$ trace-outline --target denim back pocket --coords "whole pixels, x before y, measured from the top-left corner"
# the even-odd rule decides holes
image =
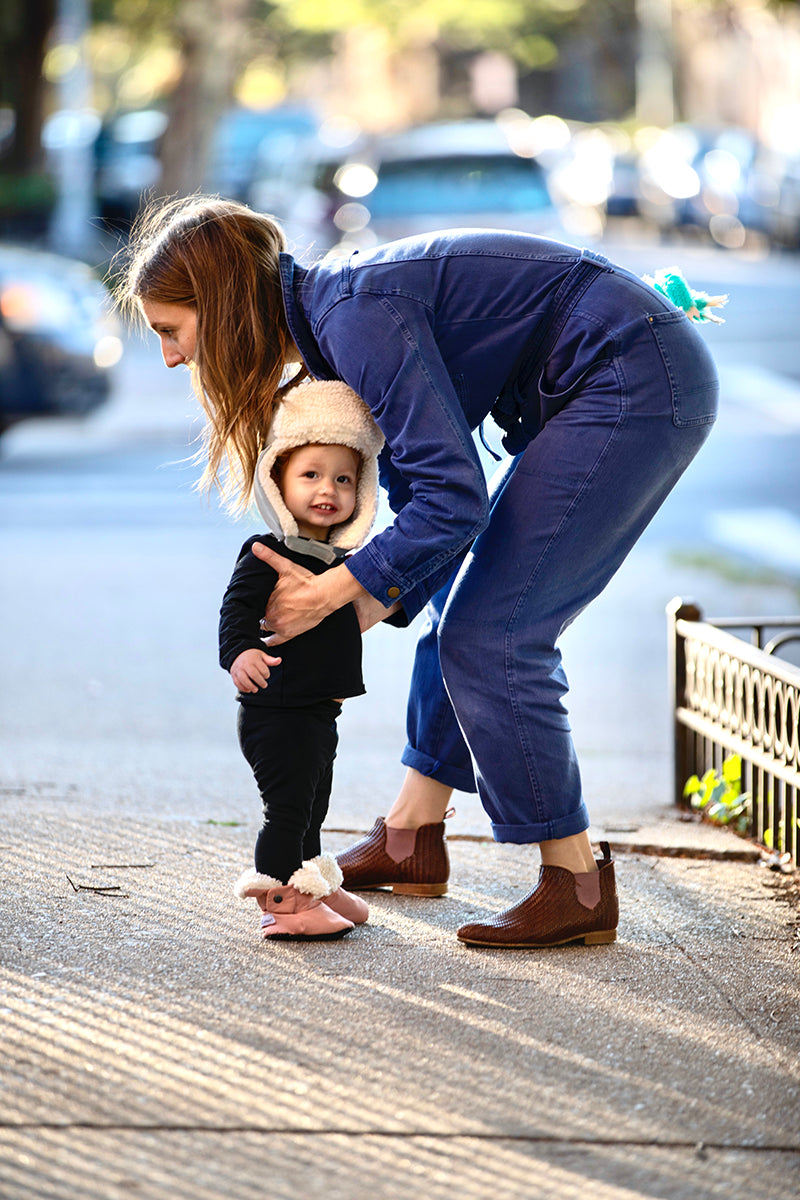
[[[702,337],[685,314],[680,311],[671,312],[664,311],[646,316],[670,382],[674,424],[681,427],[708,424],[715,420],[718,408],[719,388],[717,372],[712,356]]]

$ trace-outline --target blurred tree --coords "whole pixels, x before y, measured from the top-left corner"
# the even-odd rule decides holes
[[[238,0],[90,0],[93,25],[112,33],[135,65],[104,74],[105,85],[97,92],[99,106],[165,103],[172,119],[165,139],[163,189],[186,192],[200,185],[217,115],[229,105],[245,69],[256,60],[262,65],[261,81],[271,73],[271,89],[262,87],[262,101],[275,102],[287,80],[294,90],[332,94],[358,62],[364,47],[380,47],[380,63],[371,63],[364,89],[350,96],[364,120],[385,121],[398,92],[412,98],[406,109],[396,108],[394,121],[423,118],[442,110],[458,116],[481,104],[472,89],[472,63],[486,51],[504,54],[521,78],[520,101],[530,111],[551,111],[586,120],[621,117],[632,110],[636,44],[635,0],[410,0]],[[16,130],[11,139],[0,120],[0,169],[33,174],[41,160],[40,133],[43,105],[42,65],[56,0],[2,0],[0,7],[0,110],[15,114]],[[688,12],[797,11],[797,0],[671,0],[675,12]],[[399,90],[386,95],[384,107],[370,103],[369,81],[382,73]],[[115,87],[135,74],[137,87]],[[379,31],[380,37],[364,38],[368,30]]]
[[[261,67],[251,73],[262,80],[259,98],[264,105],[283,98],[282,79],[286,62],[330,55],[331,38],[323,33],[295,28],[285,12],[269,0],[91,0],[94,21],[111,35],[123,31],[128,58],[121,54],[116,80],[108,76],[105,89],[124,107],[155,103],[167,107],[170,120],[161,148],[163,167],[161,190],[167,193],[192,191],[202,185],[212,137],[220,114],[232,103],[237,84],[253,62]],[[272,88],[263,85],[265,62],[274,65]],[[158,56],[158,70],[149,71],[149,64]]]
[[[345,53],[354,37],[361,44],[365,28],[380,29],[386,34],[383,69],[386,80],[403,73],[403,56],[435,45],[443,78],[444,106],[454,116],[482,107],[474,86],[475,61],[489,53],[501,54],[512,64],[521,80],[520,102],[532,111],[557,109],[562,115],[586,120],[618,117],[633,107],[636,48],[635,0],[475,0],[465,5],[462,0],[340,0],[334,7],[325,0],[274,0],[274,5],[298,31],[328,33]],[[371,108],[367,111],[375,120],[378,114]]]
[[[163,168],[161,188],[166,193],[193,191],[200,185],[212,134],[220,113],[230,102],[236,81],[253,52],[252,36],[254,12],[259,0],[91,0],[94,22],[123,28],[130,40],[132,63],[125,63],[120,72],[123,79],[135,71],[138,84],[143,82],[148,54],[163,47],[165,37],[175,50],[175,68],[161,81],[166,87],[163,95],[152,95],[146,102],[165,101],[170,117],[161,150]],[[127,87],[128,103],[147,90],[140,86]]]
[[[192,0],[179,6],[174,19],[173,30],[179,42],[181,71],[176,87],[170,99],[170,121],[162,142],[161,155],[163,167],[162,190],[167,193],[191,191],[199,187],[204,176],[211,139],[219,115],[231,102],[234,86],[248,58],[248,21],[252,8],[251,0]]]
[[[331,104],[375,130],[429,117],[445,111],[457,117],[482,106],[474,88],[473,63],[488,52],[500,53],[513,63],[520,79],[519,102],[530,111],[558,111],[560,115],[586,121],[624,118],[633,112],[637,99],[637,60],[642,63],[642,48],[637,37],[637,0],[470,0],[337,0],[336,5],[327,0],[92,0],[95,16],[123,24],[142,45],[166,33],[176,49],[178,66],[169,88],[170,123],[162,148],[162,190],[187,192],[202,185],[211,138],[219,114],[230,104],[243,71],[255,60],[273,67],[273,93],[287,78],[300,94],[322,93]],[[754,0],[670,0],[676,10],[753,7]],[[653,92],[653,74],[649,66],[639,73],[639,96],[644,78]],[[761,0],[761,5],[784,7],[794,0]],[[670,84],[666,76],[661,88],[666,113]]]
[[[40,136],[44,91],[41,68],[47,39],[54,15],[55,0],[4,0],[0,10],[0,106],[7,107],[15,113],[15,129],[3,164],[12,170],[27,170],[40,165],[41,155]]]
[[[55,0],[4,0],[0,9],[0,149],[0,224],[5,233],[43,233],[52,199],[52,191],[43,172],[43,156],[40,137],[43,114],[44,85],[41,71],[47,36],[53,20]]]
[[[328,34],[333,40],[359,27],[376,27],[386,31],[391,45],[396,49],[438,41],[455,50],[479,52],[494,51],[506,53],[522,66],[535,66],[550,62],[557,56],[550,34],[572,22],[581,9],[601,6],[613,0],[542,0],[472,0],[468,5],[461,0],[340,0],[333,6],[326,0],[274,0],[271,5],[298,34]]]

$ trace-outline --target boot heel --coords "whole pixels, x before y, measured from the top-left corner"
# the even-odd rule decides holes
[[[427,897],[439,897],[445,895],[448,890],[447,882],[435,884],[413,883],[396,883],[391,886],[391,890],[394,894]]]
[[[616,930],[610,930],[606,931],[599,931],[588,933],[584,936],[583,940],[585,945],[594,945],[611,943],[616,940]]]

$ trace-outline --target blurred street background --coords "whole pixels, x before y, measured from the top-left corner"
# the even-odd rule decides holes
[[[592,246],[641,274],[677,263],[696,287],[731,296],[724,326],[704,328],[724,381],[722,416],[714,436],[614,583],[563,641],[573,689],[571,710],[593,812],[612,819],[643,800],[664,805],[671,796],[664,606],[676,594],[691,594],[710,615],[796,613],[800,598],[800,89],[800,15],[797,4],[747,0],[518,0],[496,5],[343,0],[336,7],[310,0],[5,0],[0,25],[0,501],[3,776],[7,789],[216,820],[253,815],[252,786],[235,746],[231,685],[215,665],[216,609],[239,545],[251,531],[193,493],[198,412],[185,371],[165,371],[154,342],[122,326],[109,307],[113,260],[140,205],[151,195],[202,189],[236,197],[284,221],[295,253],[306,261],[421,230],[457,225],[507,226]],[[367,638],[368,699],[346,706],[335,821],[346,829],[360,819],[340,807],[349,798],[384,812],[397,786],[412,638],[387,628]],[[460,829],[485,835],[484,815],[465,797]]]
[[[421,1191],[432,1200],[562,1200],[590,1194],[601,1200],[775,1200],[799,1191],[797,926],[776,902],[797,882],[756,865],[757,850],[728,831],[678,819],[674,798],[666,607],[675,596],[693,599],[708,617],[798,616],[800,602],[800,5],[785,0],[5,0],[0,5],[0,1086],[0,1193],[4,1200],[170,1200],[268,1192],[276,1200],[398,1200]],[[448,828],[453,867],[448,897],[430,902],[372,892],[370,922],[339,944],[264,945],[230,885],[251,860],[261,803],[236,741],[234,687],[217,665],[218,606],[240,546],[259,523],[234,520],[195,492],[200,415],[186,369],[165,370],[155,338],[125,327],[113,310],[114,259],[146,198],[201,190],[231,196],[282,219],[295,254],[306,262],[416,232],[459,225],[515,228],[593,248],[641,275],[677,264],[695,288],[731,297],[721,326],[700,326],[722,376],[721,416],[707,444],[610,585],[563,637],[569,707],[595,838],[613,843],[623,901],[618,943],[593,950],[471,952],[452,936],[464,918],[502,909],[532,886],[538,854],[493,843],[477,798],[458,794]],[[364,637],[366,695],[346,703],[324,847],[336,853],[389,808],[398,787],[414,633],[381,626]],[[800,642],[779,656],[800,663]]]

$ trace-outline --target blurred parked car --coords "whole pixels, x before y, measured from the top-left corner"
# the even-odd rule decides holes
[[[669,229],[694,228],[709,234],[714,242],[724,247],[738,249],[743,245],[749,232],[769,237],[780,190],[768,153],[749,131],[735,127],[709,129],[689,124],[679,124],[665,131],[642,155],[640,166],[641,211],[659,227]]]
[[[604,209],[607,218],[624,218],[640,216],[639,165],[638,156],[629,149],[615,154],[611,160],[610,175]]]
[[[280,105],[267,110],[233,107],[223,114],[215,128],[204,187],[227,198],[244,201],[257,170],[267,170],[273,161],[290,163],[298,142],[313,136],[319,123],[312,111],[302,106]]]
[[[0,243],[0,434],[21,420],[37,416],[81,416],[96,410],[110,394],[109,370],[121,357],[122,347],[117,320],[111,315],[106,290],[86,265],[54,254]]]
[[[293,139],[290,147],[270,143],[257,155],[252,179],[247,190],[246,201],[253,209],[276,216],[285,230],[292,251],[297,257],[316,256],[330,248],[338,237],[332,218],[331,197],[337,193],[333,180],[340,168],[358,154],[368,154],[371,143],[354,123],[346,123],[346,128],[336,121],[329,121],[310,133]]]
[[[403,133],[371,139],[361,138],[342,149],[319,141],[307,144],[305,158],[278,182],[272,177],[268,188],[253,186],[250,202],[274,212],[285,223],[296,253],[343,252],[418,233],[453,227],[474,227],[514,229],[570,241],[549,187],[547,172],[539,161],[520,144],[515,148],[504,125],[489,119],[427,124]]]
[[[800,156],[776,153],[774,157],[775,161],[775,176],[778,188],[777,201],[770,213],[769,230],[772,241],[777,244],[795,250],[800,249]]]
[[[143,193],[158,186],[162,171],[159,155],[161,141],[168,124],[167,114],[157,109],[145,109],[118,114],[103,124],[94,146],[96,168],[96,192],[101,215],[111,225],[118,225],[126,228],[137,212]]]
[[[435,229],[463,226],[516,229],[545,236],[565,237],[562,222],[549,190],[546,173],[537,159],[513,148],[503,127],[494,121],[473,121],[425,126],[382,140],[378,147],[377,179],[374,188],[361,200],[370,217],[361,231],[346,209],[333,214],[334,225],[343,231],[345,241],[351,238],[382,241]],[[351,168],[343,170],[337,179],[347,201]]]

